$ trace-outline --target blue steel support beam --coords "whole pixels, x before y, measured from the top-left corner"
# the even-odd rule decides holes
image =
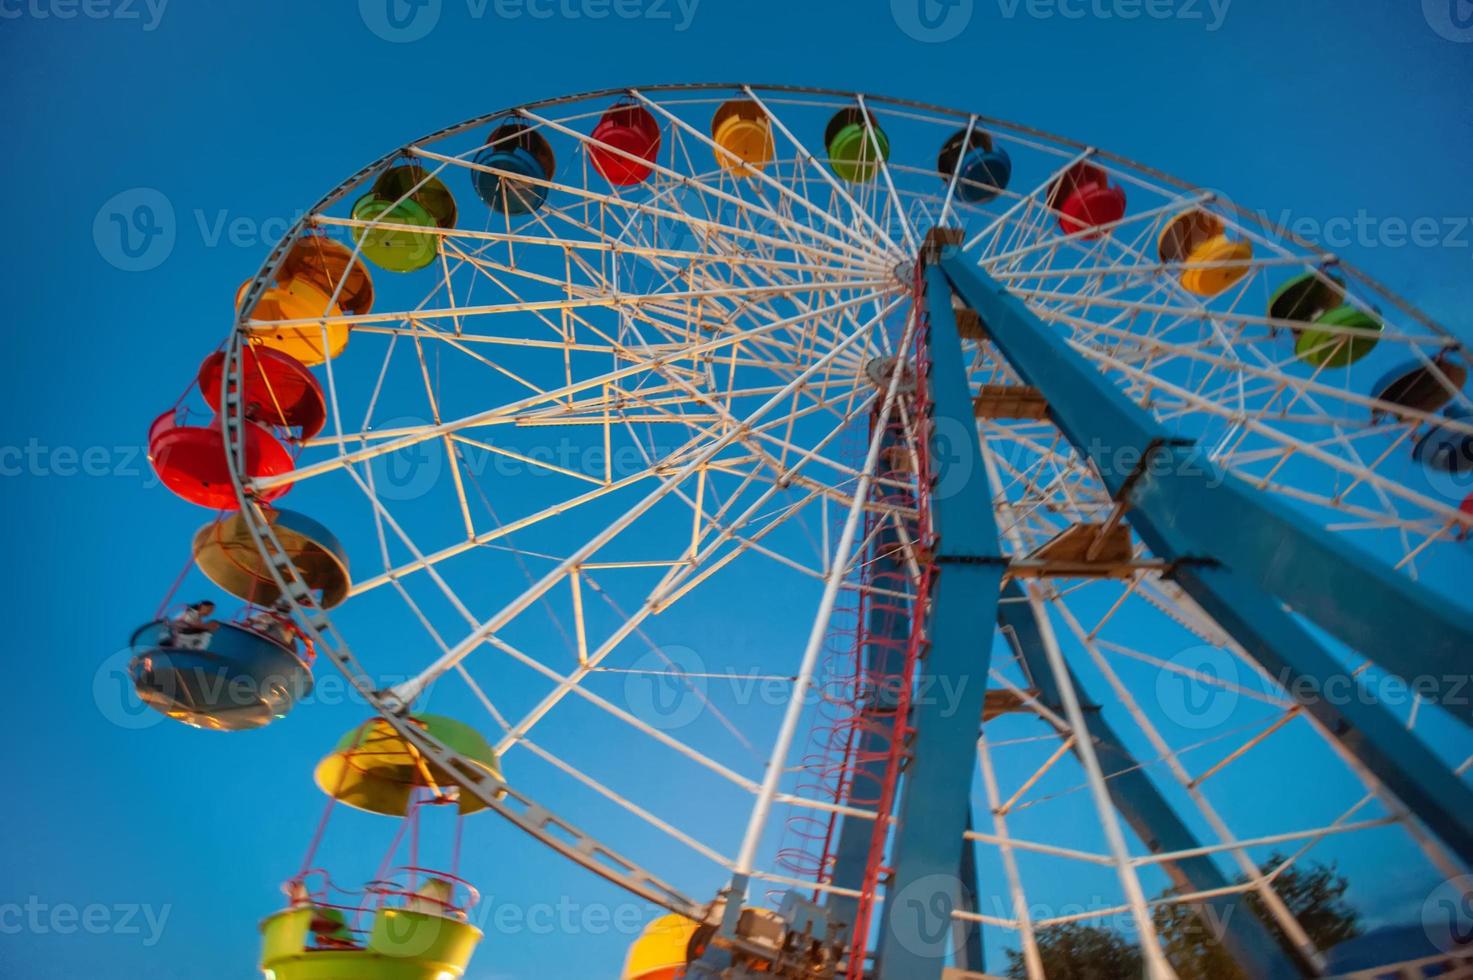
[[[960,897],[959,870],[975,766],[976,740],[983,709],[1000,588],[1005,567],[992,506],[992,495],[975,436],[945,447],[936,444],[935,431],[975,432],[970,386],[946,277],[934,265],[925,270],[933,434],[934,486],[947,486],[948,492],[931,497],[932,524],[937,540],[928,632],[929,646],[918,666],[917,697],[911,716],[911,757],[904,776],[891,852],[891,870],[882,915],[875,980],[919,980],[941,976],[952,935],[951,915]]]
[[[1168,439],[1163,431],[1037,317],[953,251],[942,262],[958,293],[978,312],[990,336],[1017,371],[1048,398],[1051,416],[1078,450],[1093,459],[1113,493],[1129,505],[1130,524],[1159,558],[1176,563],[1173,579],[1362,764],[1467,864],[1473,867],[1473,791],[1380,704],[1367,697],[1336,658],[1269,593],[1272,584],[1301,581],[1291,602],[1313,620],[1318,609],[1327,629],[1344,618],[1355,625],[1339,632],[1369,635],[1376,647],[1359,651],[1398,674],[1467,676],[1472,613],[1434,602],[1411,588],[1411,583],[1348,545],[1327,552],[1322,541],[1336,536],[1306,528],[1291,512]],[[1134,481],[1112,467],[1111,455],[1129,451],[1146,460]],[[1151,446],[1173,456],[1168,466],[1148,459]],[[1467,719],[1467,705],[1444,704],[1448,710]],[[1359,568],[1354,574],[1323,567],[1338,563]],[[1385,578],[1390,584],[1383,593],[1369,583]],[[1347,686],[1346,697],[1330,697],[1338,684]]]
[[[1086,725],[1114,805],[1151,852],[1192,850],[1202,846],[1114,731],[1071,670],[1070,678],[1084,708]],[[1210,898],[1192,904],[1206,929],[1217,935],[1246,977],[1274,980],[1317,975],[1317,970],[1282,947],[1238,894]],[[1010,632],[1041,704],[1058,714],[1064,712],[1058,684],[1048,661],[1032,610],[1022,589],[1013,581],[1003,589],[998,624]],[[1164,863],[1163,868],[1182,892],[1196,892],[1227,888],[1232,884],[1209,856],[1202,855]]]
[[[953,924],[953,947],[956,967],[962,971],[984,972],[985,962],[982,928],[980,923],[964,920],[956,920]],[[960,908],[965,911],[976,912],[980,910],[979,886],[974,842],[968,837],[964,837],[959,875],[960,879]],[[974,829],[974,815],[969,805],[966,826],[967,833]]]
[[[1279,680],[1294,700],[1452,850],[1466,866],[1473,867],[1473,788],[1456,775],[1399,718],[1379,704],[1317,640],[1274,601],[1225,568],[1208,566],[1181,566],[1174,576],[1179,585],[1272,676]]]
[[[1159,557],[1208,557],[1234,570],[1389,672],[1423,689],[1426,678],[1441,682],[1426,698],[1473,724],[1473,699],[1460,696],[1473,648],[1473,611],[1438,595],[1338,536],[1312,526],[1287,505],[1219,469],[1194,443],[1179,441],[1111,384],[1063,338],[956,249],[948,247],[940,262],[959,294],[977,311],[991,339],[1023,379],[1046,394],[1053,420],[1079,452],[1092,460],[1114,498],[1131,507],[1131,524]]]

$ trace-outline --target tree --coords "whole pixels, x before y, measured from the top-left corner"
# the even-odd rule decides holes
[[[1143,965],[1141,954],[1137,946],[1113,930],[1073,923],[1040,929],[1036,937],[1044,974],[1051,980],[1135,980],[1141,976]],[[1027,977],[1026,964],[1022,952],[1008,949],[1008,977]]]
[[[1049,980],[1134,980],[1142,975],[1141,955],[1129,940],[1112,930],[1075,924],[1040,929],[1037,937],[1045,973]],[[1294,865],[1274,879],[1274,889],[1317,947],[1326,950],[1361,933],[1358,913],[1343,900],[1349,882],[1330,865]],[[1193,906],[1171,903],[1156,906],[1153,917],[1165,951],[1181,980],[1242,980],[1242,974],[1218,940],[1220,932],[1203,921]],[[1281,942],[1286,942],[1280,927],[1266,911],[1256,891],[1245,892],[1242,913],[1250,912],[1259,917]],[[1008,977],[1027,977],[1022,953],[1009,950]],[[1263,865],[1274,869],[1286,859],[1276,852]]]

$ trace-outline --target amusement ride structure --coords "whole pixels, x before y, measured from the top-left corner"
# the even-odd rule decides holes
[[[343,889],[315,862],[326,815],[281,910],[264,920],[261,968],[271,980],[462,977],[479,940],[473,883],[461,879],[462,818],[504,822],[663,911],[629,949],[624,977],[982,977],[986,950],[1011,949],[1030,978],[1046,975],[1039,937],[1069,923],[1113,921],[1133,937],[1152,979],[1177,975],[1159,931],[1163,913],[1198,916],[1247,977],[1310,977],[1366,970],[1321,947],[1276,885],[1304,857],[1364,847],[1453,883],[1473,864],[1473,789],[1466,781],[1473,612],[1446,593],[1473,570],[1473,414],[1466,349],[1435,323],[1363,275],[1222,199],[1106,152],[976,114],[874,96],[781,87],[694,85],[621,90],[547,100],[449,126],[363,167],[311,208],[239,291],[234,328],[148,437],[164,485],[216,515],[193,538],[192,566],[240,611],[174,604],[190,569],[134,640],[133,680],[147,704],[201,729],[254,729],[302,709],[322,660],[332,661],[376,710],[316,767],[327,800],[396,822],[383,865],[359,888]],[[1432,974],[1469,953],[1441,948],[1386,968]]]

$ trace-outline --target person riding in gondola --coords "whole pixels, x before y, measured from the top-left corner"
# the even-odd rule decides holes
[[[246,626],[252,631],[285,646],[291,645],[287,631],[279,613],[272,609],[260,608],[254,608],[246,619]]]
[[[215,610],[215,602],[205,599],[190,605],[170,620],[170,634],[163,638],[162,644],[188,648],[201,648],[205,645],[209,636],[218,630],[220,624],[210,618]]]

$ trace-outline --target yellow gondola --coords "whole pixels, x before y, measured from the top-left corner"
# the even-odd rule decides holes
[[[433,764],[386,720],[376,717],[354,728],[341,739],[336,749],[319,763],[313,775],[318,786],[335,800],[363,811],[401,817],[408,812],[417,790],[447,791],[461,787],[461,779]],[[450,718],[434,715],[414,715],[410,721],[500,782],[502,777],[497,753],[473,727]],[[459,810],[464,815],[485,809],[486,803],[472,792],[459,793]]]
[[[1219,295],[1243,279],[1249,271],[1253,252],[1252,244],[1245,240],[1228,238],[1223,220],[1219,216],[1203,210],[1192,210],[1179,215],[1167,223],[1158,240],[1158,253],[1163,263],[1170,264],[1184,263],[1187,267],[1180,269],[1180,280],[1184,288],[1196,295],[1207,297]]]
[[[711,129],[713,141],[727,153],[715,153],[722,168],[738,176],[752,176],[764,169],[772,160],[774,153],[774,143],[770,121],[758,103],[748,100],[731,100],[719,107],[712,119]]]
[[[699,926],[695,921],[680,915],[668,914],[649,923],[629,949],[620,980],[674,980],[682,975],[687,965],[689,945]]]
[[[251,342],[286,353],[308,367],[319,365],[341,353],[349,342],[349,325],[340,321],[274,327],[266,323],[250,329]],[[266,289],[255,306],[250,318],[256,321],[298,321],[340,317],[341,309],[319,285],[303,276],[294,276]],[[238,308],[252,282],[246,281],[238,291],[236,300]]]

